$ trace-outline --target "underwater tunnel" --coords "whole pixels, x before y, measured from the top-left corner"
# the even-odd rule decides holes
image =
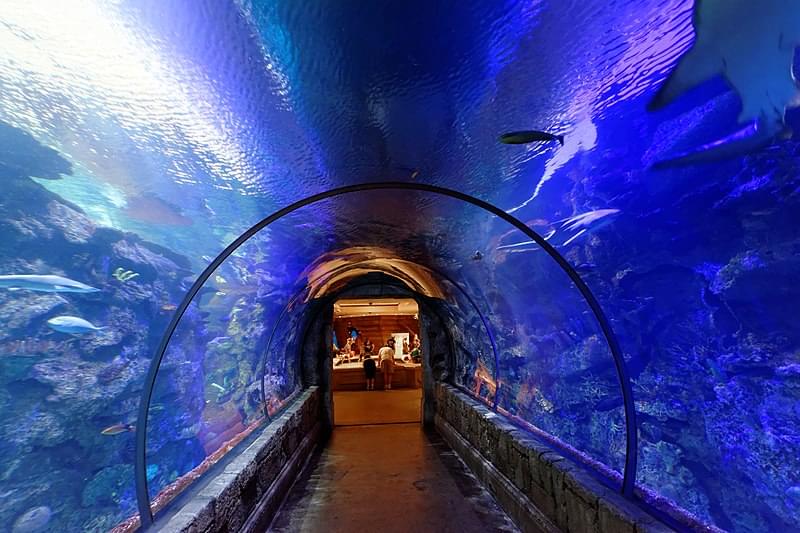
[[[348,471],[329,456],[349,447],[365,455],[370,427],[385,432],[377,462],[416,456],[422,466],[403,461],[392,511],[411,520],[388,530],[452,528],[464,531],[800,531],[800,150],[795,127],[800,9],[791,1],[629,0],[566,2],[543,0],[362,2],[11,0],[0,3],[0,471],[0,530],[18,533],[45,531],[245,531],[350,530],[380,525],[374,517],[344,525],[309,503],[319,475],[340,481]],[[419,420],[347,429],[336,421],[345,398],[375,405],[403,396]],[[381,476],[361,465],[337,491],[345,507],[347,492],[380,493]],[[376,341],[378,389],[370,391],[366,335]],[[386,332],[396,343],[385,366]]]

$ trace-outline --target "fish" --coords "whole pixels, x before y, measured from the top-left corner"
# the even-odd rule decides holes
[[[169,303],[167,304],[163,304],[160,309],[167,312],[175,311],[177,309],[177,305]]]
[[[101,430],[101,434],[108,436],[112,436],[120,434],[126,432],[135,432],[135,426],[129,424],[118,423]]]
[[[127,199],[127,205],[123,211],[126,216],[132,219],[152,224],[176,226],[189,226],[193,225],[193,220],[183,214],[178,207],[162,199],[155,195],[147,193]]]
[[[558,228],[553,230],[544,236],[544,239],[554,246],[559,247],[563,247],[569,245],[581,236],[590,234],[607,225],[613,221],[614,217],[620,213],[619,209],[608,208],[590,211],[554,222],[562,225]],[[532,240],[498,246],[496,250],[516,249],[531,246],[537,246],[532,249],[538,249],[538,244]]]
[[[483,254],[479,251],[475,251],[472,257],[472,260],[475,261],[479,261],[483,258]]]
[[[226,392],[226,389],[220,385],[216,383],[212,383],[209,385],[219,390],[221,394]]]
[[[231,337],[227,336],[218,336],[208,342],[207,346],[212,346],[216,345],[221,344],[231,339]]]
[[[755,152],[764,148],[774,140],[774,134],[764,129],[759,129],[755,124],[751,124],[746,127],[722,138],[702,145],[689,151],[670,156],[664,159],[659,159],[652,164],[651,168],[655,170],[669,169],[683,166],[717,162],[723,160],[739,157]]]
[[[742,124],[756,122],[760,130],[785,136],[785,114],[787,109],[800,106],[800,93],[792,72],[794,50],[800,43],[800,3],[793,0],[695,0],[692,21],[695,32],[695,41],[689,50],[684,54],[648,105],[648,111],[657,111],[671,103],[687,91],[721,75],[737,93],[741,101],[741,110],[737,120]]]
[[[59,332],[75,335],[79,335],[103,330],[108,328],[106,326],[98,327],[89,322],[84,319],[78,317],[65,315],[52,318],[47,321],[47,325],[52,329]]]
[[[5,288],[12,291],[19,290],[26,290],[42,292],[59,292],[88,293],[99,292],[101,290],[71,279],[56,275],[29,275],[0,275],[0,288]]]
[[[525,144],[535,142],[543,142],[557,140],[562,147],[564,144],[564,135],[557,135],[541,131],[533,130],[525,130],[506,133],[499,137],[499,141],[504,144]]]
[[[577,264],[574,268],[577,272],[585,274],[593,272],[597,268],[596,264],[588,262]]]
[[[202,202],[202,207],[212,216],[216,216],[217,214],[211,207],[207,199],[203,199]]]

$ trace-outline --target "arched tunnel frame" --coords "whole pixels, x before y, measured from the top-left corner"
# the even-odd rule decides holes
[[[469,293],[447,274],[429,266],[424,267],[429,270],[455,287],[459,293],[463,295],[476,312],[481,322],[489,340],[495,361],[495,379],[498,384],[498,390],[495,394],[493,404],[496,409],[499,394],[500,384],[497,373],[499,368],[499,355],[492,329],[489,322]],[[297,291],[283,308],[275,321],[267,342],[262,359],[261,370],[261,393],[264,404],[264,414],[267,420],[271,419],[266,405],[266,387],[265,383],[266,365],[266,359],[278,326],[289,309],[306,290],[307,286]],[[325,274],[318,277],[314,281],[330,277],[371,261],[367,259],[340,266]]]
[[[626,452],[621,493],[627,497],[633,498],[636,478],[638,442],[636,416],[632,387],[623,355],[615,334],[597,299],[578,273],[562,255],[540,235],[518,219],[492,204],[462,192],[429,184],[387,181],[365,183],[340,187],[309,196],[276,211],[252,226],[233,241],[205,268],[192,285],[175,311],[154,354],[143,386],[136,429],[135,484],[141,526],[145,528],[153,523],[146,472],[147,421],[150,403],[159,368],[169,343],[183,315],[199,291],[218,267],[243,244],[256,234],[274,222],[301,208],[326,199],[357,192],[380,190],[405,190],[432,193],[452,198],[478,207],[504,220],[533,240],[558,264],[576,286],[594,314],[605,337],[613,358],[622,394],[626,425]]]

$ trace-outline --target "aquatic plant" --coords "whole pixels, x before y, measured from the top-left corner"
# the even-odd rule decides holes
[[[139,274],[131,270],[125,270],[121,267],[117,267],[114,271],[112,275],[113,277],[122,282],[126,282],[139,276]]]

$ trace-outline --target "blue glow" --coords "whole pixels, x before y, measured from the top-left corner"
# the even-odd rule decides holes
[[[0,276],[31,274],[60,276],[101,290],[97,294],[0,286],[0,521],[11,525],[31,511],[53,531],[107,530],[135,513],[132,426],[150,358],[176,306],[201,269],[247,227],[287,204],[334,187],[380,180],[418,181],[460,190],[499,205],[551,240],[595,292],[619,337],[632,375],[639,425],[639,486],[682,507],[705,522],[734,531],[782,531],[800,528],[800,332],[796,320],[800,288],[800,174],[790,62],[795,36],[775,47],[775,30],[799,15],[793,2],[768,0],[740,42],[725,41],[720,53],[737,71],[725,79],[708,69],[714,32],[695,38],[691,0],[492,1],[454,3],[430,1],[348,3],[244,0],[143,2],[9,0],[0,3]],[[219,268],[180,322],[159,373],[148,426],[150,497],[189,483],[234,444],[265,425],[300,385],[296,352],[315,298],[368,271],[385,271],[443,304],[457,352],[453,380],[532,431],[545,432],[614,478],[624,467],[624,415],[613,363],[599,328],[567,277],[547,257],[518,232],[475,208],[421,193],[356,193],[305,207],[261,232]],[[534,128],[565,135],[565,144],[499,145],[500,133]],[[71,335],[46,326],[54,316],[77,317],[107,328]],[[739,16],[744,2],[730,0],[713,21]],[[669,97],[659,111],[646,110],[667,78]],[[697,41],[704,54],[667,77]],[[741,55],[742,45],[768,43]],[[270,348],[267,337],[283,311]],[[259,394],[264,375],[266,413]]]

